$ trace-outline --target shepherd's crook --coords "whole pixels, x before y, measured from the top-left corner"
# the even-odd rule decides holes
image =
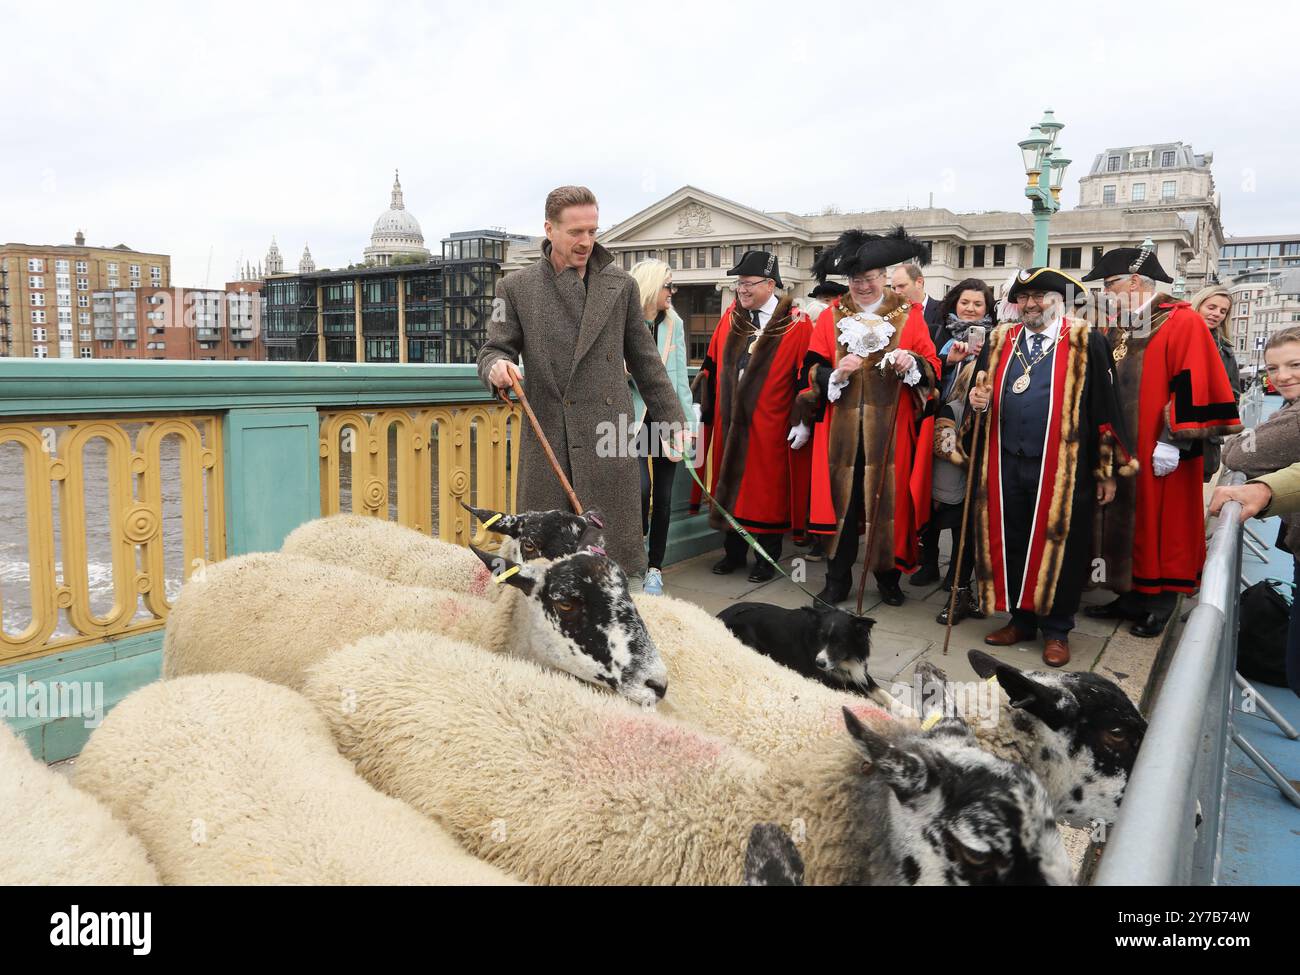
[[[582,514],[583,508],[567,477],[563,471],[528,401],[517,375],[511,372],[512,388],[522,407],[548,459],[568,498],[575,513]],[[509,393],[503,388],[499,388],[497,392],[501,399],[509,404]]]
[[[991,410],[987,407],[975,422],[969,461],[969,465],[957,553],[957,559],[953,572],[953,584],[951,588],[943,652],[947,655],[954,619],[956,598],[961,577],[973,483],[975,479],[981,429],[987,421],[987,417]],[[984,386],[988,374],[982,371],[976,376],[975,383],[976,387]]]

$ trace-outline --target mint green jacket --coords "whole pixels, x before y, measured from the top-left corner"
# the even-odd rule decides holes
[[[686,342],[683,320],[670,308],[659,326],[658,346],[661,359],[687,419],[693,425],[695,415],[689,385]],[[644,421],[646,408],[633,380],[629,376],[629,383],[632,387],[633,405],[634,414],[631,429],[638,429]],[[652,329],[652,322],[645,322],[647,329]]]

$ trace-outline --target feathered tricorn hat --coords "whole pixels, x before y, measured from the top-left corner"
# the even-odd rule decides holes
[[[814,263],[812,270],[819,281],[824,281],[828,275],[852,276],[867,271],[909,261],[922,265],[927,264],[928,252],[923,242],[909,235],[901,224],[885,235],[871,234],[858,229],[845,230],[834,244],[824,250]]]

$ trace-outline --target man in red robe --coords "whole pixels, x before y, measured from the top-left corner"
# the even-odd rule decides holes
[[[850,291],[819,316],[805,362],[797,406],[801,409],[790,437],[799,439],[815,424],[809,531],[829,539],[826,583],[818,598],[834,604],[849,597],[862,527],[872,524],[875,547],[868,559],[883,600],[890,605],[902,604],[901,573],[915,571],[918,564],[918,536],[930,513],[933,417],[927,408],[939,374],[939,361],[919,307],[885,288],[888,265],[926,259],[925,247],[900,227],[887,236],[848,231],[813,264],[819,281],[831,274],[848,276]]]
[[[1161,634],[1180,594],[1197,590],[1205,557],[1203,482],[1203,448],[1208,438],[1241,431],[1233,390],[1213,338],[1202,318],[1187,304],[1157,290],[1155,282],[1171,282],[1149,247],[1115,249],[1105,254],[1084,280],[1102,280],[1116,313],[1110,336],[1120,402],[1141,468],[1133,482],[1121,481],[1115,503],[1105,510],[1102,522],[1103,585],[1121,596],[1108,604],[1087,608],[1089,617],[1133,619],[1132,633],[1148,638]]]
[[[702,423],[708,425],[710,456],[714,499],[757,539],[773,561],[780,559],[783,534],[792,526],[792,489],[799,484],[797,451],[806,445],[789,435],[799,372],[807,349],[813,323],[787,296],[778,300],[775,291],[782,286],[775,254],[751,250],[727,274],[737,277],[737,299],[722,312],[694,387],[700,404]],[[729,574],[745,565],[748,547],[742,535],[731,529],[716,506],[710,513],[710,526],[724,532],[724,557],[712,567],[715,574]],[[771,563],[756,554],[750,582],[764,582],[776,575]]]

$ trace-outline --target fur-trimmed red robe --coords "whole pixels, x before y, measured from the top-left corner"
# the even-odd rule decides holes
[[[802,459],[790,449],[788,438],[799,372],[807,350],[812,328],[811,320],[786,297],[781,300],[758,340],[753,340],[749,313],[733,301],[722,314],[694,387],[707,431],[701,450],[709,449],[713,496],[750,533],[783,533],[792,527],[792,513],[807,501],[792,497],[801,482],[796,470]],[[721,531],[729,527],[717,509],[710,512],[710,526]],[[752,342],[753,348],[738,380],[742,359]]]
[[[893,539],[892,550],[879,542],[870,567],[874,572],[898,569],[911,573],[918,567],[919,532],[929,519],[932,465],[933,415],[927,408],[941,368],[919,305],[912,305],[891,292],[875,311],[895,328],[887,348],[866,358],[834,404],[827,400],[829,377],[846,350],[839,342],[839,319],[858,312],[850,294],[836,300],[818,318],[805,362],[796,420],[814,424],[809,532],[832,536],[828,555],[834,555],[842,532],[852,489],[852,480],[859,444],[865,436],[864,521],[873,521],[872,504],[888,434],[887,419],[895,397],[899,397],[894,448],[881,497],[880,537]],[[882,357],[897,347],[914,353],[922,378],[915,387],[905,387],[891,368],[887,376],[877,366]],[[850,525],[849,529],[861,533],[863,525]]]
[[[1160,293],[1153,299],[1151,325],[1145,334],[1129,333],[1125,355],[1115,363],[1119,398],[1141,467],[1136,479],[1121,481],[1116,500],[1102,512],[1102,549],[1106,571],[1105,587],[1119,593],[1194,592],[1199,586],[1206,550],[1204,530],[1203,447],[1207,437],[1228,435],[1242,430],[1231,384],[1208,326],[1189,304]],[[1157,479],[1151,462],[1156,443],[1167,429],[1182,454],[1177,470]],[[1121,347],[1120,333],[1112,328],[1109,337],[1112,350]]]
[[[1090,575],[1096,483],[1120,474],[1119,481],[1131,483],[1138,465],[1128,453],[1126,441],[1117,428],[1120,410],[1115,395],[1109,348],[1104,337],[1084,323],[1066,318],[1056,326],[1057,341],[1050,359],[1053,382],[1036,504],[1033,511],[1005,511],[1001,482],[1001,426],[1006,404],[1017,396],[1009,387],[1023,371],[1014,354],[1024,328],[1020,323],[1000,326],[992,332],[975,365],[976,374],[987,371],[993,394],[987,415],[966,411],[965,420],[984,424],[976,465],[971,536],[966,544],[974,544],[982,607],[987,611],[1025,610],[1042,615],[1074,615]],[[1027,548],[1022,552],[1009,542],[1003,525],[1013,519],[1029,523]]]

